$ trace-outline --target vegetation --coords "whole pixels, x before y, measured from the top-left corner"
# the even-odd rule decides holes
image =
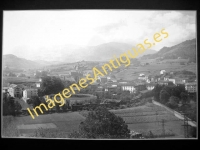
[[[2,127],[3,125],[2,130],[2,136],[7,137],[18,137],[20,134],[17,128],[16,129],[16,124],[14,122],[15,118],[12,116],[3,116],[3,120]]]
[[[113,113],[109,112],[106,108],[102,107],[99,107],[94,111],[89,112],[87,116],[85,121],[81,123],[79,127],[79,131],[75,131],[70,134],[69,137],[72,138],[107,138],[111,139],[120,138],[130,138],[130,131],[125,123],[121,117],[117,116]]]
[[[60,78],[47,76],[42,78],[41,89],[39,93],[38,92],[39,96],[42,96],[51,94],[55,93],[56,94],[63,90],[64,88],[64,86]]]
[[[154,95],[154,99],[159,102],[166,105],[171,108],[177,111],[179,111],[183,112],[187,114],[186,116],[195,121],[196,121],[196,111],[197,107],[195,102],[196,100],[196,94],[193,94],[191,97],[188,92],[184,89],[186,88],[182,85],[177,86],[173,85],[167,86],[156,85],[154,89],[153,90]],[[193,102],[191,105],[190,102]],[[178,105],[181,104],[181,106]]]
[[[14,116],[18,115],[20,111],[22,108],[20,104],[16,101],[14,99],[16,98],[12,97],[6,93],[4,93],[3,96],[3,115],[5,116],[10,115]]]

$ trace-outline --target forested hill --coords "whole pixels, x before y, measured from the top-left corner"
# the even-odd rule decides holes
[[[146,55],[141,58],[144,59],[154,59],[159,57],[163,57],[165,59],[178,59],[176,58],[180,57],[184,59],[189,59],[191,61],[196,62],[196,39],[191,39],[193,40],[187,40],[181,43],[171,47],[164,47],[157,52],[158,53]]]

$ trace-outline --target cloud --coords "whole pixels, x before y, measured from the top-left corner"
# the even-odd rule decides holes
[[[124,21],[120,21],[116,23],[111,23],[104,26],[98,27],[97,30],[98,33],[105,34],[109,33],[114,30],[119,30],[119,28],[127,25]]]

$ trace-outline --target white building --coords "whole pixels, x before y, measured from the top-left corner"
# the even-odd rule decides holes
[[[8,89],[9,94],[13,97],[22,97],[22,91],[24,86],[22,85],[11,84]]]
[[[23,90],[23,97],[24,99],[31,98],[33,96],[38,96],[38,89],[27,89]]]
[[[136,90],[133,84],[132,84],[126,83],[128,84],[121,84],[120,87],[121,85],[121,90],[124,91],[130,91],[130,93],[134,93]]]
[[[162,70],[161,69],[160,74],[163,74],[167,72],[165,70]]]

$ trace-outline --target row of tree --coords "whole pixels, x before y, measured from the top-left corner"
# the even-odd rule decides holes
[[[172,107],[176,107],[180,101],[184,104],[187,103],[188,99],[188,94],[186,90],[185,91],[185,86],[183,85],[177,85],[179,86],[171,85],[166,85],[168,86],[163,85],[159,85],[157,84],[153,90],[155,100],[160,102],[164,104],[167,104]]]

